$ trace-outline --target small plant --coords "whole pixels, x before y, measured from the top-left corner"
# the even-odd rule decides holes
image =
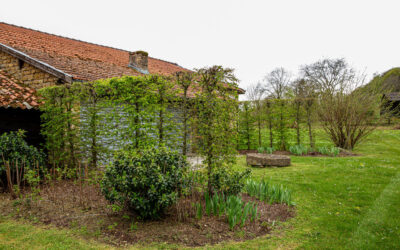
[[[321,147],[319,147],[318,146],[317,151],[320,153],[324,155],[327,155],[335,157],[339,155],[340,151],[340,148],[332,146],[331,147],[325,146]]]
[[[111,209],[113,213],[117,213],[121,211],[122,210],[122,206],[121,206],[117,204],[112,204],[108,206],[110,209],[111,207]]]
[[[229,226],[232,231],[237,224],[243,227],[249,219],[251,223],[257,219],[257,205],[252,202],[245,203],[239,196],[231,195],[226,197],[222,194],[220,195],[216,194],[210,197],[206,192],[205,196],[206,206],[206,214],[209,216],[213,215],[216,216],[221,216],[225,214],[228,221]],[[197,212],[197,217],[200,217],[199,213],[200,209],[198,207]]]
[[[197,202],[195,206],[196,206],[196,217],[197,219],[201,219],[203,215],[203,208],[201,204],[202,203]]]
[[[332,147],[331,150],[331,152],[330,152],[332,156],[336,157],[337,156],[338,156],[340,152],[340,148],[336,147]]]
[[[264,152],[268,154],[272,154],[275,150],[274,147],[266,147],[264,151]]]
[[[265,149],[262,147],[258,147],[257,150],[258,153],[264,153]]]
[[[294,145],[289,147],[289,150],[292,154],[300,156],[300,155],[307,154],[308,152],[308,148],[305,146],[300,144],[298,145]]]
[[[110,230],[110,231],[115,229],[118,225],[118,224],[119,223],[115,222],[112,224],[107,226],[107,229]]]
[[[133,231],[137,230],[138,228],[138,222],[136,221],[137,222],[133,221],[132,221],[130,225],[130,230]]]
[[[246,192],[251,196],[255,197],[262,201],[266,201],[270,203],[284,203],[288,205],[295,205],[291,198],[291,191],[281,185],[273,185],[264,180],[260,181],[260,182],[252,180],[247,180],[245,187]]]

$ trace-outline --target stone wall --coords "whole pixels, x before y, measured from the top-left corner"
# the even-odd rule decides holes
[[[0,51],[0,69],[4,70],[8,74],[17,80],[27,85],[32,88],[37,89],[54,85],[58,82],[58,78],[32,66],[24,62],[20,70],[20,64],[18,59],[6,53]]]

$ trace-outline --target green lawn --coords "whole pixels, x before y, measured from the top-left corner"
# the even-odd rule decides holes
[[[264,237],[240,243],[232,242],[217,245],[209,248],[275,248],[286,249],[291,248],[314,249],[393,249],[400,248],[400,130],[379,130],[357,148],[356,152],[363,155],[358,157],[338,158],[292,157],[292,166],[284,168],[260,169],[254,169],[253,174],[254,178],[268,178],[273,182],[285,185],[292,189],[294,199],[296,203],[296,217],[284,223],[279,224],[277,229],[271,234]],[[45,229],[41,227],[27,225],[4,218],[0,220],[0,248],[72,248],[105,247],[81,240],[74,240],[77,236],[69,231],[54,229]],[[239,160],[237,168],[246,168],[244,157]]]

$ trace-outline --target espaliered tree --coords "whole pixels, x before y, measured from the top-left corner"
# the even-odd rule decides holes
[[[303,106],[305,111],[306,121],[307,125],[310,148],[315,151],[315,140],[313,132],[313,125],[315,114],[314,116],[315,110],[315,105],[317,97],[317,93],[314,85],[310,82],[304,79],[302,79],[299,86],[301,89],[301,91],[303,99]]]
[[[273,131],[274,118],[273,109],[273,100],[272,102],[271,98],[265,98],[264,103],[264,107],[266,120],[268,129],[269,139],[269,144],[270,148],[272,148],[274,144]]]
[[[176,137],[174,134],[175,128],[171,112],[169,112],[169,108],[176,104],[176,99],[177,91],[173,87],[173,83],[169,77],[162,76],[158,75],[152,75],[148,77],[149,83],[154,85],[156,89],[156,93],[157,103],[156,108],[158,109],[157,114],[158,143],[160,147],[167,146],[171,146],[176,141]]]
[[[296,139],[297,145],[301,145],[301,139],[300,126],[302,122],[302,116],[303,112],[302,111],[304,99],[303,87],[305,83],[306,82],[302,79],[297,79],[299,80],[295,80],[292,84],[293,98],[294,113],[296,134]]]
[[[253,103],[254,107],[253,112],[254,119],[256,123],[258,136],[258,147],[262,147],[262,137],[263,119],[263,115],[262,102],[264,95],[265,91],[262,86],[261,83],[257,83],[256,85],[252,85],[247,89],[246,94],[249,100]]]
[[[192,72],[186,72],[180,71],[182,72],[177,72],[175,75],[175,79],[176,83],[180,86],[183,92],[182,95],[182,103],[181,107],[182,117],[183,129],[182,134],[182,153],[183,155],[187,155],[188,143],[188,137],[189,133],[188,129],[189,125],[189,112],[190,108],[189,103],[189,98],[188,93],[190,86],[191,86],[194,79],[195,74]]]
[[[237,89],[238,91],[237,79],[233,73],[233,69],[226,69],[220,66],[213,66],[197,70],[197,83],[200,89],[196,94],[195,99],[195,105],[196,115],[194,121],[197,136],[199,153],[205,157],[205,163],[207,171],[208,181],[207,187],[209,193],[213,193],[213,186],[211,177],[216,168],[221,167],[227,163],[235,161],[236,157],[235,141],[237,131],[235,126],[237,117],[238,105],[238,98]]]
[[[267,75],[264,79],[266,84],[265,89],[270,98],[271,97],[274,98],[275,107],[278,114],[277,124],[276,128],[278,133],[278,146],[280,150],[286,150],[287,144],[287,134],[288,116],[287,101],[284,99],[291,81],[291,74],[283,68],[276,68]]]
[[[111,116],[110,129],[115,142],[120,143],[122,148],[128,146],[135,150],[139,150],[147,148],[152,145],[154,145],[159,138],[156,138],[157,130],[155,126],[158,108],[158,104],[157,87],[152,80],[141,77],[133,77],[127,76],[120,78],[115,78],[108,80],[107,85],[112,94],[109,103],[113,110],[108,114]]]
[[[77,107],[78,101],[77,95],[75,86],[55,86],[43,89],[38,92],[44,97],[45,101],[40,110],[43,111],[42,120],[42,132],[46,140],[45,146],[48,152],[50,164],[53,165],[53,169],[56,167],[62,167],[62,170],[65,175],[69,175],[75,172],[67,171],[77,164],[78,136],[77,138],[79,123],[78,116],[79,112]]]
[[[83,119],[80,120],[82,124],[80,133],[81,135],[81,140],[87,140],[87,142],[82,142],[83,149],[88,152],[88,160],[92,168],[96,168],[99,160],[100,143],[99,142],[99,132],[101,131],[98,126],[101,126],[100,117],[100,107],[99,102],[101,99],[96,91],[93,83],[89,83],[80,85],[81,89],[80,93],[81,103],[84,103],[84,105],[81,109],[81,114],[83,114]]]
[[[175,134],[179,133],[171,118],[173,115],[167,106],[174,102],[171,98],[174,94],[173,86],[170,80],[159,76],[133,77],[124,77],[98,81],[91,83],[77,83],[46,88],[42,89],[40,93],[44,99],[44,104],[41,108],[43,112],[43,133],[46,140],[46,147],[48,151],[50,163],[56,167],[63,166],[72,169],[76,166],[78,161],[86,160],[93,167],[97,166],[100,160],[108,160],[115,150],[124,149],[142,150],[157,145],[163,145],[168,140],[175,138]]]
[[[246,145],[246,149],[249,150],[251,149],[251,143],[252,141],[254,128],[253,119],[252,113],[253,113],[251,102],[247,101],[241,101],[239,105],[240,113],[239,124],[240,130],[238,131],[239,133],[239,139],[241,143]]]

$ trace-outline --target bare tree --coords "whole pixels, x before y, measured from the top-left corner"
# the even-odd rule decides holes
[[[264,96],[265,91],[261,83],[257,83],[257,84],[249,86],[247,90],[246,89],[246,94],[248,98],[252,103],[254,106],[254,117],[257,125],[258,133],[258,146],[261,147],[262,145],[262,139],[261,135],[262,127],[262,123],[263,119],[262,114],[262,100]]]
[[[308,81],[316,87],[319,95],[317,113],[322,126],[325,131],[330,137],[333,143],[340,148],[351,149],[374,130],[374,118],[370,113],[379,105],[376,91],[367,91],[357,88],[363,84],[363,74],[357,74],[356,71],[348,66],[344,59],[326,59],[310,65],[303,66],[301,70],[306,81]]]
[[[272,97],[276,99],[282,99],[286,93],[291,82],[291,74],[283,68],[281,67],[275,69],[269,73],[269,74],[264,77],[264,80],[266,84],[264,88],[270,97]]]
[[[305,65],[301,67],[301,71],[303,74],[304,78],[308,80],[314,84],[318,91],[326,93],[333,93],[337,91],[343,92],[347,89],[348,90],[350,85],[357,81],[357,75],[354,69],[350,68],[346,62],[344,58],[332,60],[330,59],[325,59],[321,60],[309,65]]]

